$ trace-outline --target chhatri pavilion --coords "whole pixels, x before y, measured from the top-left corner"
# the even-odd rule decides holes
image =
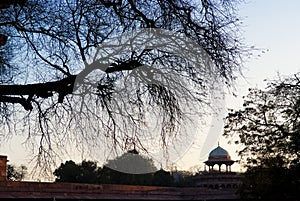
[[[209,171],[213,171],[214,166],[217,165],[218,167],[219,172],[221,172],[221,166],[224,165],[226,166],[226,172],[231,172],[231,165],[233,165],[235,161],[233,160],[231,160],[231,158],[229,154],[226,150],[219,146],[219,144],[218,142],[218,147],[214,149],[209,153],[208,160],[204,162],[205,164],[205,171],[207,165],[209,169]]]
[[[235,192],[242,183],[242,176],[240,173],[234,172],[231,171],[231,167],[236,161],[232,160],[228,152],[224,149],[218,144],[218,146],[209,153],[208,158],[209,159],[204,162],[205,166],[205,170],[202,174],[198,175],[195,179],[196,186],[201,187],[216,189],[220,189],[227,190]],[[223,170],[222,172],[222,166],[226,167],[225,171]],[[218,166],[218,169],[214,170],[214,166]],[[208,170],[207,172],[207,168],[208,166]]]

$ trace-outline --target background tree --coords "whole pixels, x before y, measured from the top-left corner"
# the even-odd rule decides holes
[[[119,184],[134,185],[153,185],[153,175],[157,170],[152,159],[146,157],[141,155],[134,149],[129,151],[118,157],[112,160],[110,160],[104,165],[99,179],[101,183]]]
[[[56,182],[67,182],[82,183],[105,184],[139,185],[148,186],[150,185],[155,186],[170,186],[183,187],[194,186],[194,175],[192,172],[184,171],[169,172],[162,169],[157,170],[153,163],[153,160],[144,156],[138,154],[134,149],[116,158],[107,162],[103,167],[97,167],[97,162],[87,161],[83,161],[79,165],[72,161],[67,161],[61,164],[53,173],[56,177]],[[131,162],[131,166],[127,164]]]
[[[188,187],[195,186],[195,182],[194,178],[197,176],[197,172],[195,175],[193,172],[189,171],[175,171],[177,172],[173,172],[172,174],[175,180],[175,185],[178,187]]]
[[[23,165],[22,165],[18,167],[17,167],[14,165],[12,165],[8,164],[7,167],[7,179],[11,181],[20,181],[24,179],[27,173],[27,167]]]
[[[156,170],[152,160],[135,153],[133,154],[128,152],[112,160],[108,161],[108,163],[102,167],[97,167],[97,163],[90,161],[83,161],[79,165],[72,161],[66,161],[63,165],[63,162],[53,173],[56,177],[56,182],[66,182],[83,183],[106,184],[116,184],[139,185],[152,185],[153,178],[153,174]],[[126,170],[123,169],[126,168]]]
[[[81,164],[77,164],[71,160],[64,163],[63,163],[55,170],[53,174],[56,176],[56,182],[64,182],[85,183],[97,183],[97,181],[98,173],[99,169],[96,162],[88,161],[83,160]]]
[[[285,166],[299,163],[300,146],[299,113],[300,115],[300,90],[299,73],[287,78],[271,81],[265,90],[255,89],[249,89],[249,93],[245,99],[242,109],[235,111],[231,110],[225,121],[225,136],[234,138],[230,141],[244,145],[244,147],[239,154],[251,165],[260,164],[265,160],[269,158],[278,157],[282,158]]]
[[[174,186],[174,179],[170,172],[166,171],[162,169],[161,169],[157,171],[156,171],[153,176],[153,180],[152,185],[157,186]]]
[[[244,175],[242,186],[240,187],[239,192],[242,200],[297,200],[300,195],[300,178],[300,173],[299,175],[300,165],[298,164],[294,164],[289,167],[284,166],[284,161],[279,157],[275,157],[273,158],[264,160],[263,165],[256,166],[248,168]]]
[[[248,168],[246,172],[240,192],[242,198],[247,199],[252,199],[275,200],[279,199],[286,200],[295,200],[299,197],[300,165],[299,161],[300,147],[300,134],[299,125],[300,121],[299,117],[300,113],[300,86],[299,73],[284,79],[275,80],[270,82],[265,90],[253,89],[249,89],[249,93],[244,102],[242,109],[235,111],[231,110],[225,121],[225,131],[224,135],[230,138],[230,140],[243,145],[243,149],[239,153]]]
[[[159,0],[151,1],[109,0],[51,1],[29,0],[24,4],[11,6],[1,11],[0,16],[1,33],[8,37],[6,50],[12,58],[8,61],[12,69],[17,69],[12,75],[9,84],[5,81],[0,83],[1,133],[23,133],[28,130],[28,140],[32,139],[32,144],[36,144],[36,137],[40,138],[38,151],[36,159],[43,164],[51,162],[57,156],[61,156],[67,140],[78,147],[90,147],[97,142],[125,150],[127,146],[126,142],[129,138],[135,140],[137,149],[145,150],[146,144],[141,138],[149,136],[151,132],[145,132],[150,117],[152,125],[159,125],[160,145],[164,148],[186,123],[185,115],[189,113],[200,115],[204,107],[210,104],[212,92],[216,82],[231,85],[240,67],[242,56],[247,53],[247,48],[241,43],[238,26],[239,22],[235,12],[235,1],[219,1],[203,0],[199,2],[180,0],[171,1]],[[173,43],[180,47],[182,51],[172,51],[167,48],[149,48],[145,45],[134,51],[124,50],[112,55],[104,48],[96,48],[101,45],[112,43],[114,37],[124,33],[131,33],[145,28],[154,31],[159,28],[170,31],[178,38],[185,36],[199,46],[210,59],[205,58],[200,61],[198,51],[187,44],[182,46],[182,41],[174,40]],[[93,59],[102,54],[108,58],[104,68],[97,76],[93,88],[84,86],[76,88],[74,81],[87,76],[93,66]],[[136,83],[137,76],[129,77],[130,73],[146,65],[151,66],[145,71],[154,73],[156,78],[161,77],[170,87],[151,82]],[[122,95],[122,83],[126,84],[127,93]],[[214,64],[211,70],[206,69],[210,60]],[[172,37],[164,37],[164,44],[168,44]],[[136,71],[145,81],[144,71]],[[7,75],[7,71],[1,71],[1,76]],[[194,111],[197,106],[202,109]],[[49,168],[48,164],[41,167]],[[88,91],[89,96],[83,96]],[[78,134],[73,135],[70,130]]]
[[[154,164],[154,161],[150,158],[148,158],[139,154],[135,149],[133,149],[119,156],[112,160],[109,160],[104,166],[108,167],[115,170],[126,173],[138,174],[145,173],[152,173],[156,171],[157,169]]]
[[[116,170],[109,168],[106,166],[104,166],[102,170],[99,173],[99,177],[98,183],[103,184],[113,184],[132,185],[139,185],[148,186],[153,184],[153,173],[136,174],[132,174],[128,173],[120,172]]]

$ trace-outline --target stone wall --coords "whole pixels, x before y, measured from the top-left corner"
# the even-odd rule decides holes
[[[0,187],[0,198],[11,199],[51,199],[49,200],[58,199],[62,199],[75,200],[80,199],[99,200],[103,200],[107,199],[112,200],[235,200],[239,197],[232,192],[213,189],[201,188],[183,188],[167,187],[145,186],[115,185],[100,185],[88,184],[66,183],[29,182],[24,182],[2,181]]]

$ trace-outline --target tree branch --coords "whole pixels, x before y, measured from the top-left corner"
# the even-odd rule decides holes
[[[52,82],[32,84],[22,85],[0,85],[0,102],[19,103],[27,110],[31,110],[32,108],[31,102],[31,98],[25,99],[26,98],[14,97],[15,96],[19,96],[28,95],[29,97],[38,96],[36,97],[47,98],[53,96],[53,92],[55,92],[59,94],[58,103],[62,103],[63,99],[67,94],[71,94],[73,90],[74,83],[77,75],[73,75],[68,77],[57,81]]]
[[[16,97],[4,96],[0,96],[0,102],[7,103],[18,103],[22,105],[23,106],[25,110],[32,110],[33,108],[29,100],[24,98]]]

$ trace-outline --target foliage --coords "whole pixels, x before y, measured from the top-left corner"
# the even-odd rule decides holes
[[[137,148],[143,150],[145,145],[140,138],[151,134],[143,132],[148,125],[147,118],[150,112],[152,121],[159,126],[160,144],[163,148],[184,124],[184,115],[192,111],[200,114],[204,106],[209,105],[212,91],[211,83],[225,83],[230,87],[239,70],[242,56],[248,53],[248,49],[242,44],[239,32],[239,20],[236,15],[236,1],[216,1],[210,0],[194,1],[181,0],[167,1],[163,0],[145,1],[121,0],[93,0],[65,1],[27,0],[25,4],[16,4],[0,11],[1,32],[7,36],[11,55],[10,65],[17,70],[13,75],[10,85],[0,82],[0,106],[5,113],[1,111],[1,132],[10,132],[23,133],[28,130],[28,140],[32,139],[32,144],[36,144],[35,138],[39,137],[39,147],[36,159],[42,164],[52,162],[54,154],[61,155],[65,147],[67,139],[72,139],[74,143],[90,148],[91,143],[96,147],[96,141],[124,150],[128,144],[124,143],[129,139],[135,140]],[[147,48],[146,40],[141,40],[140,49],[133,51],[115,49],[118,53],[111,55],[103,48],[96,48],[113,41],[114,37],[126,33],[130,34],[145,28],[154,32],[158,29],[168,30],[177,36],[184,36],[203,49],[215,66],[211,69],[207,69],[209,59],[185,54],[184,56],[178,55],[181,51],[173,52],[166,48]],[[109,57],[105,68],[98,75],[93,87],[80,88],[73,93],[75,80],[88,76],[93,64],[91,60],[96,59],[95,51]],[[129,76],[134,70],[141,69],[139,78],[144,76],[142,68],[147,65],[151,67],[148,72],[154,73],[156,78],[161,76],[170,87],[151,82],[140,82]],[[190,53],[196,49],[183,45],[181,40],[174,40],[178,47]],[[128,87],[126,97],[122,92],[122,83]],[[163,44],[168,44],[172,37],[166,37]],[[83,96],[84,92],[79,90],[89,90],[89,96]],[[197,104],[201,109],[194,111]],[[174,72],[175,78],[169,75]],[[200,64],[194,60],[200,60]]]
[[[151,185],[153,178],[153,174],[156,170],[152,160],[134,153],[134,157],[130,152],[128,152],[110,161],[102,167],[97,167],[97,163],[90,161],[84,161],[80,164],[76,164],[75,162],[71,161],[66,161],[63,165],[63,163],[54,171],[54,175],[57,177],[55,181],[60,182],[90,183],[107,184],[118,184],[141,185]],[[125,172],[121,172],[125,167],[130,168],[125,170]],[[142,168],[137,170],[134,168]]]
[[[242,200],[298,200],[300,195],[300,164],[294,165],[288,168],[282,166],[284,161],[278,157],[277,157],[269,161],[265,161],[268,165],[268,167],[264,166],[253,167],[248,169],[244,175],[243,183],[239,191]]]
[[[113,184],[132,185],[151,185],[152,183],[153,177],[153,173],[137,174],[132,174],[116,171],[118,170],[111,169],[105,166],[104,166],[102,170],[101,172],[100,170],[99,182],[97,183],[106,184]]]
[[[299,73],[294,75],[283,79],[281,78],[269,82],[265,90],[255,89],[249,89],[249,93],[244,102],[242,109],[235,111],[231,110],[226,118],[225,125],[225,136],[231,137],[231,141],[242,144],[243,148],[239,153],[248,168],[245,174],[240,192],[241,198],[246,200],[250,199],[255,200],[299,200],[300,168],[300,132],[299,128],[300,122],[300,84]]]
[[[56,182],[67,182],[82,183],[105,184],[139,185],[154,186],[169,186],[186,187],[194,185],[193,180],[194,176],[191,172],[185,171],[181,171],[173,173],[163,170],[164,169],[157,170],[153,163],[151,159],[142,156],[135,152],[130,151],[108,162],[102,168],[97,166],[96,162],[88,161],[84,161],[80,164],[76,164],[75,162],[71,161],[67,161],[61,164],[53,173],[56,177]],[[119,170],[124,170],[124,165],[128,165],[128,158],[131,163],[128,167],[142,167],[142,170],[146,170],[149,172],[144,172],[135,169],[130,171],[126,168],[126,172],[122,172]],[[134,158],[131,154],[132,153],[136,155]],[[143,161],[144,164],[139,163]],[[117,164],[119,166],[113,166]]]
[[[121,172],[137,174],[146,173],[151,173],[156,171],[157,169],[154,164],[154,162],[152,159],[141,155],[134,149],[133,151],[131,150],[119,156],[112,160],[110,160],[104,165],[112,169],[117,170]]]
[[[70,160],[71,161],[65,161],[67,162],[61,164],[60,167],[55,170],[53,174],[57,177],[55,182],[65,182],[84,183],[97,183],[97,180],[99,168],[97,166],[96,162],[88,161],[83,160],[81,164],[76,164],[76,163]]]
[[[195,174],[191,173],[193,172],[187,171],[175,171],[177,172],[173,172],[173,176],[175,181],[174,180],[174,185],[178,187],[190,187],[195,185],[194,178],[197,177],[197,173]],[[176,176],[177,173],[177,178]]]
[[[239,154],[246,160],[248,165],[261,165],[265,163],[264,161],[274,158],[278,156],[284,161],[284,166],[288,167],[290,164],[299,164],[300,148],[300,121],[299,117],[300,111],[300,85],[299,74],[294,74],[296,75],[283,79],[275,80],[269,83],[265,90],[255,89],[249,89],[249,93],[245,99],[242,109],[235,111],[231,110],[231,111],[226,118],[224,136],[231,137],[231,141],[244,145],[244,147]]]
[[[7,179],[11,181],[20,181],[24,179],[27,173],[27,167],[23,165],[22,165],[18,167],[17,167],[14,165],[12,165],[8,164],[7,167]]]
[[[112,160],[109,160],[104,166],[101,172],[100,181],[102,183],[118,184],[139,185],[152,185],[153,174],[156,170],[153,160],[145,157],[141,155],[134,149],[127,152],[119,156]]]
[[[164,169],[157,170],[152,159],[144,157],[140,155],[134,150],[128,152],[113,160],[108,161],[104,166],[101,172],[100,181],[102,183],[136,185],[143,185],[166,186],[192,186],[193,184],[192,179],[193,175],[187,171],[173,172],[173,173],[163,170]],[[178,179],[176,181],[174,173],[176,174]]]
[[[174,184],[174,179],[172,175],[171,176],[170,172],[164,171],[163,169],[159,169],[161,170],[156,171],[153,176],[153,180],[152,185],[157,186],[173,186]]]

